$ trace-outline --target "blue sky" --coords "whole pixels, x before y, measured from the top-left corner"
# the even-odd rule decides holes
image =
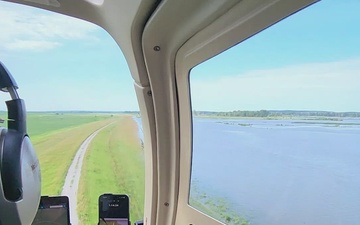
[[[232,110],[287,109],[331,110],[336,111],[360,111],[360,104],[358,100],[360,93],[360,32],[358,24],[360,24],[360,1],[354,0],[341,1],[333,0],[325,0],[306,9],[258,34],[220,55],[194,68],[191,73],[191,80],[193,109],[224,111]],[[52,110],[137,110],[138,106],[130,73],[120,49],[112,39],[103,29],[86,22],[52,13],[0,1],[0,59],[10,70],[20,86],[19,92],[26,101],[27,109],[31,111]],[[4,93],[0,99],[9,99]],[[1,104],[0,110],[5,109],[5,104]]]
[[[0,58],[15,78],[19,86],[19,92],[22,98],[26,100],[26,106],[29,111],[40,110],[137,110],[138,106],[131,76],[125,60],[119,48],[111,37],[101,27],[76,19],[28,7],[6,3],[0,1]],[[0,99],[9,99],[4,93]],[[5,109],[4,103],[0,109]]]
[[[339,1],[333,0],[323,0],[291,16],[223,53],[197,66],[191,71],[192,101],[194,110],[228,111],[235,110],[250,110],[273,109],[351,111],[360,111],[360,49],[360,1],[356,0]]]

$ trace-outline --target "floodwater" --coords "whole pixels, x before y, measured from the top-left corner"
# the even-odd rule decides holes
[[[360,120],[348,119],[341,121],[289,120],[255,120],[195,118],[193,122],[193,146],[192,181],[210,195],[224,198],[230,202],[239,215],[249,220],[252,225],[355,225],[360,224]]]
[[[134,116],[132,117],[135,122],[136,122],[138,129],[138,135],[142,143],[144,140],[144,135],[142,126],[142,122],[141,117]]]

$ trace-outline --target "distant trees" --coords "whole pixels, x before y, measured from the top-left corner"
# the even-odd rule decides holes
[[[238,110],[234,110],[236,111],[223,112],[201,111],[193,111],[193,115],[196,116],[205,116],[228,117],[281,117],[288,116],[311,117],[350,117],[354,118],[356,117],[360,117],[360,112],[342,112],[320,111],[307,111],[285,110],[266,110],[252,111],[244,110],[246,111]]]
[[[245,111],[235,110],[237,111],[227,112],[220,112],[216,113],[218,117],[219,116],[234,117],[268,117],[270,114],[270,112],[266,110],[254,111]]]
[[[341,112],[321,111],[296,111],[288,110],[285,110],[281,111],[272,111],[272,114],[276,116],[276,115],[285,116],[297,116],[316,117],[360,117],[360,112]]]
[[[270,115],[271,114],[270,112],[266,110],[254,111],[247,111],[235,110],[237,111],[227,112],[219,112],[201,111],[193,111],[193,115],[196,116],[210,116],[229,117],[266,117]]]

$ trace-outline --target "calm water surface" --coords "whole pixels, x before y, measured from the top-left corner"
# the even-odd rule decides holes
[[[234,205],[239,214],[249,219],[252,225],[336,225],[340,224],[355,225],[360,224],[360,120],[328,121],[298,120],[256,120],[210,119],[195,118],[193,124],[194,129],[192,179],[202,187],[214,195],[226,198]]]

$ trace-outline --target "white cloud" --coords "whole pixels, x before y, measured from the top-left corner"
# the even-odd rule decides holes
[[[225,76],[203,81],[197,80],[192,80],[191,85],[193,108],[196,110],[215,110],[224,111],[241,109],[239,110],[280,109],[297,109],[347,111],[360,111],[360,105],[358,99],[360,95],[360,59],[353,60],[292,66],[275,69],[252,71],[236,76]]]
[[[28,7],[2,2],[0,0],[0,49],[5,49],[18,50],[22,49],[27,50],[46,50],[60,46],[62,41],[67,40],[95,40],[93,32],[99,29],[97,26],[81,20],[62,15]]]
[[[60,45],[61,44],[57,42],[41,41],[36,41],[30,40],[28,41],[24,40],[16,40],[6,45],[5,44],[5,48],[11,50],[46,50],[54,48]]]

